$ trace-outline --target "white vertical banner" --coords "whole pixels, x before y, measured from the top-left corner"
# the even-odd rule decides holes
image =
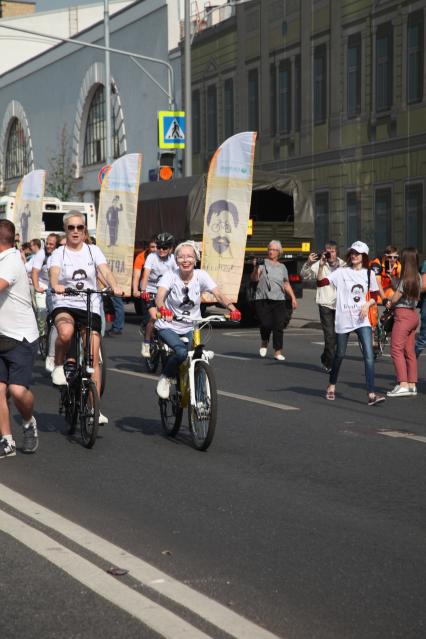
[[[126,295],[131,295],[131,289],[134,249],[137,208],[141,168],[142,164],[142,154],[128,154],[112,162],[110,169],[106,172],[102,182],[98,215],[96,236],[97,244],[104,254],[119,286],[123,288]]]
[[[46,170],[35,170],[25,175],[18,184],[15,200],[15,204],[14,221],[16,233],[20,233],[21,243],[28,242],[33,239],[41,237],[42,227],[42,202],[44,195],[46,174]]]
[[[254,153],[256,137],[256,132],[243,132],[230,137],[220,146],[211,160],[208,176],[205,209],[203,237],[202,268],[208,272],[220,288],[233,302],[237,301],[243,269],[252,191]],[[203,293],[203,302],[214,302],[214,296]]]

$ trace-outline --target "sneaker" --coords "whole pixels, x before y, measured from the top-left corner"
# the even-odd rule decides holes
[[[330,373],[332,369],[330,368],[332,367],[328,367],[324,365],[322,365],[322,371],[328,374]]]
[[[281,355],[283,354],[279,354],[274,356],[274,359],[278,361],[285,361],[285,356]]]
[[[164,376],[161,376],[157,385],[156,390],[157,393],[160,398],[164,399],[168,399],[170,394],[170,387],[172,380]]]
[[[45,362],[45,370],[50,373],[52,373],[55,367],[55,363],[54,356],[47,356]]]
[[[63,365],[58,365],[60,366],[55,366],[51,376],[52,378],[52,383],[55,385],[59,386],[63,386],[67,384],[67,383],[64,371]]]
[[[23,441],[22,452],[27,454],[34,453],[38,449],[39,443],[36,420],[33,415],[31,419],[29,424],[23,426]]]
[[[401,385],[396,385],[392,390],[387,392],[387,396],[390,397],[396,397],[411,396],[414,394],[408,389],[410,388],[399,386]]]
[[[417,389],[416,385],[409,387],[410,394],[413,395],[417,395]]]
[[[16,456],[16,447],[15,442],[10,442],[5,439],[5,438],[1,438],[3,439],[0,439],[0,458],[2,458]]]
[[[150,342],[148,342],[144,341],[142,344],[141,353],[142,357],[147,358],[151,357],[150,356]]]
[[[370,394],[368,397],[368,406],[372,406],[382,402],[386,400],[385,399],[384,395],[379,394],[375,393],[377,394]]]
[[[107,416],[103,415],[100,411],[99,413],[99,422],[98,420],[99,425],[103,425],[108,424],[109,420]]]
[[[261,347],[259,350],[259,354],[262,358],[266,357],[267,352],[267,348],[265,347]]]

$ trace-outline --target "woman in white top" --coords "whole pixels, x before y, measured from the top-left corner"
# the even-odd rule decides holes
[[[173,272],[169,271],[162,277],[159,283],[155,302],[156,308],[150,308],[151,318],[156,319],[158,311],[162,318],[154,322],[161,338],[174,352],[167,361],[163,373],[157,385],[157,393],[161,398],[165,399],[169,396],[171,380],[176,378],[179,366],[185,360],[192,341],[192,329],[188,323],[177,321],[174,317],[184,316],[195,319],[200,318],[200,308],[201,294],[206,291],[212,293],[218,302],[230,310],[230,319],[236,321],[241,320],[241,315],[234,305],[220,290],[206,271],[195,268],[196,261],[200,258],[193,242],[187,241],[178,245],[175,252],[178,270]],[[186,337],[188,342],[184,343],[180,337]]]
[[[336,350],[333,361],[326,395],[326,399],[335,400],[335,388],[341,364],[344,358],[350,333],[355,331],[362,347],[369,407],[383,401],[385,397],[375,392],[374,379],[374,356],[372,344],[372,330],[369,318],[369,307],[377,303],[373,297],[377,297],[379,289],[374,273],[368,268],[368,246],[359,240],[352,244],[347,255],[345,267],[341,267],[329,274],[327,278],[323,278],[323,272],[325,257],[321,257],[318,273],[318,287],[325,286],[331,284],[336,290],[336,314],[335,319],[336,341]],[[370,291],[373,298],[367,300],[367,293]]]
[[[55,367],[52,373],[52,382],[57,385],[65,385],[66,381],[63,366],[74,332],[75,320],[85,327],[87,322],[86,301],[86,296],[67,297],[63,295],[66,288],[72,288],[84,291],[84,289],[97,289],[97,279],[100,279],[113,290],[115,295],[120,296],[124,293],[117,286],[116,281],[107,264],[107,260],[99,248],[95,245],[88,245],[84,242],[86,225],[84,214],[77,211],[72,211],[64,216],[63,221],[66,237],[66,243],[54,251],[50,259],[49,275],[51,288],[54,292],[52,316],[58,332],[55,350]],[[99,391],[100,380],[99,369],[99,353],[101,324],[100,309],[101,299],[100,295],[93,295],[92,300],[92,350],[94,362],[94,380]],[[101,415],[99,423],[107,423],[107,418]]]

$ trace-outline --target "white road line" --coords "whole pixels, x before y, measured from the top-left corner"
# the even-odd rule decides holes
[[[215,358],[222,358],[240,360],[245,361],[249,361],[255,359],[253,358],[246,357],[240,356],[235,356],[223,354],[219,354],[215,352]]]
[[[262,405],[286,411],[291,410],[300,410],[300,408],[289,405],[272,402],[258,398],[256,398],[249,396],[232,393],[225,391],[218,390],[218,395],[224,396],[229,398],[236,399],[248,402]],[[157,381],[158,377],[154,376],[150,374],[140,373],[133,371],[124,370],[113,368],[108,368],[109,371],[152,380],[153,381]]]
[[[278,639],[275,635],[246,619],[219,603],[183,584],[146,562],[116,545],[14,491],[0,483],[0,499],[11,507],[48,527],[114,566],[128,569],[130,576],[134,579],[194,613],[237,639]],[[164,636],[173,639],[180,637],[191,637],[196,635],[177,635],[173,624]],[[29,545],[33,546],[34,529],[30,527]],[[154,609],[155,603],[150,602],[150,608]],[[103,571],[102,575],[104,582],[107,576]],[[53,541],[48,538],[50,545]]]
[[[426,444],[426,437],[424,436],[416,435],[412,433],[407,433],[403,431],[389,430],[378,430],[378,434],[394,438],[401,438],[413,440],[419,442]]]
[[[29,548],[65,572],[83,585],[136,618],[157,632],[162,636],[170,639],[190,637],[194,639],[209,639],[209,636],[184,621],[177,616],[113,577],[89,561],[81,557],[50,537],[18,519],[4,512],[0,512],[1,530]]]

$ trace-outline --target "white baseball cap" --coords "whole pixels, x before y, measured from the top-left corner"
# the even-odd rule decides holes
[[[364,254],[368,255],[369,251],[369,247],[363,242],[359,241],[356,241],[351,245],[350,250],[354,250],[360,254],[364,253]]]

